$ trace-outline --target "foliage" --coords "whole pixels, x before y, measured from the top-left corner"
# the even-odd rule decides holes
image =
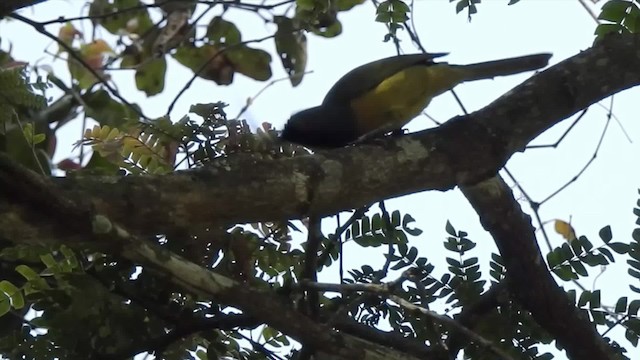
[[[598,19],[604,21],[598,25],[595,31],[596,36],[596,41],[607,34],[614,33],[626,33],[624,32],[637,33],[640,29],[640,3],[636,0],[608,0],[603,6],[601,12],[598,17]]]
[[[69,85],[54,76],[30,82],[30,74],[4,53],[0,69],[0,149],[31,169],[47,174],[55,146],[55,132],[79,111],[97,123],[76,143],[91,150],[88,161],[68,158],[56,166],[70,175],[164,175],[180,168],[193,168],[237,154],[261,158],[286,158],[309,154],[305,148],[276,142],[276,130],[266,122],[253,134],[244,120],[227,117],[224,103],[193,104],[188,114],[177,121],[166,116],[150,119],[108,84],[113,69],[132,69],[136,87],[149,98],[166,90],[167,58],[171,57],[198,77],[223,85],[232,84],[236,73],[261,82],[272,78],[272,56],[257,45],[273,39],[277,55],[293,86],[302,83],[307,63],[307,34],[329,38],[340,35],[344,25],[337,16],[364,2],[360,0],[294,0],[260,5],[238,2],[213,3],[191,1],[150,3],[137,0],[92,0],[88,10],[92,25],[109,33],[103,38],[85,39],[77,21],[60,21],[57,55],[64,57],[72,77]],[[251,322],[225,328],[215,321],[236,316],[236,310],[176,286],[157,271],[106,253],[89,245],[55,248],[32,245],[16,245],[0,238],[0,353],[5,358],[64,359],[107,357],[127,358],[146,351],[167,359],[185,359],[193,351],[198,358],[270,358],[273,352],[288,353],[292,340],[272,326]],[[412,245],[439,235],[419,229],[413,216],[395,209],[389,213],[382,206],[379,212],[366,212],[321,239],[316,270],[345,266],[343,246],[387,249],[384,266],[378,270],[366,265],[341,271],[341,285],[386,285],[389,293],[343,293],[334,297],[320,295],[323,310],[331,314],[344,314],[353,322],[424,344],[448,344],[470,359],[490,359],[495,355],[482,345],[457,339],[458,330],[393,302],[391,294],[425,309],[445,308],[445,316],[459,321],[515,359],[549,359],[553,357],[542,345],[555,341],[511,295],[493,298],[497,306],[476,316],[473,322],[464,320],[474,308],[507,282],[508,274],[501,255],[492,254],[488,265],[480,261],[474,239],[448,222],[444,228],[445,266],[439,265]],[[287,303],[300,303],[299,284],[309,242],[298,241],[307,231],[295,223],[275,220],[267,223],[241,224],[227,228],[185,229],[148,238],[197,265],[258,288],[277,291]],[[576,281],[624,257],[634,281],[640,280],[640,227],[633,232],[631,243],[613,240],[613,230],[606,225],[598,234],[603,243],[597,247],[570,228],[567,242],[546,254],[547,265],[558,281]],[[639,297],[621,296],[614,305],[604,304],[600,289],[567,291],[567,296],[604,334],[620,325],[630,345],[637,346],[640,336]],[[639,11],[637,1],[609,0],[603,8],[596,34],[637,31]],[[375,20],[389,27],[385,40],[393,39],[398,30],[406,29],[412,7],[403,0],[388,0],[377,3]],[[229,8],[261,15],[274,29],[272,36],[248,40],[226,14]],[[200,3],[225,8],[200,28],[196,15]],[[479,0],[458,0],[454,10],[472,15],[478,11]],[[47,105],[42,93],[54,83],[66,96]],[[68,104],[54,117],[46,117],[55,104]],[[631,293],[640,294],[640,284],[630,284]],[[640,200],[634,212],[640,226]],[[609,339],[623,355],[625,348]]]

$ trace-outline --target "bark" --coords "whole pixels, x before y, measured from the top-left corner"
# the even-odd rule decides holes
[[[163,233],[171,229],[199,227],[302,217],[311,213],[321,215],[359,207],[380,200],[427,190],[448,190],[458,185],[473,184],[495,175],[515,152],[522,151],[531,140],[569,116],[613,94],[640,84],[640,53],[636,51],[640,42],[640,35],[610,36],[598,45],[560,63],[533,77],[481,110],[466,116],[454,118],[440,127],[402,137],[382,140],[376,145],[363,145],[321,152],[311,156],[271,160],[249,155],[237,155],[215,161],[209,166],[196,170],[179,172],[168,176],[118,177],[77,176],[57,179],[58,186],[75,199],[89,199],[99,211],[125,226],[143,234]]]
[[[13,12],[22,8],[35,5],[43,2],[47,0],[2,0],[0,3],[0,18],[8,15]]]
[[[482,225],[493,237],[503,258],[509,279],[508,286],[518,300],[532,315],[536,322],[551,334],[566,351],[569,359],[615,359],[613,353],[609,346],[597,332],[594,325],[570,301],[564,290],[558,286],[548,269],[539,248],[530,216],[524,214],[508,185],[497,175],[496,177],[473,186],[462,186],[461,190],[479,215]]]

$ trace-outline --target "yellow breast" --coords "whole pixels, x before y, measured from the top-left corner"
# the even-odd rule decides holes
[[[383,128],[388,131],[399,129],[421,113],[435,96],[442,94],[460,83],[464,77],[464,69],[444,64],[437,64],[433,65],[418,65],[407,68],[386,79],[373,89],[358,98],[351,101],[351,106],[358,120],[358,124],[362,133],[366,133]]]

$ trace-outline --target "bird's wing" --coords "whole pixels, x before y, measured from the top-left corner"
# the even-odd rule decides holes
[[[396,73],[410,66],[422,63],[431,64],[433,59],[439,57],[447,55],[449,53],[433,53],[431,54],[414,54],[394,56],[378,60],[355,68],[339,79],[329,91],[323,101],[323,105],[334,104],[345,104],[356,98],[362,94],[374,88],[384,80]]]

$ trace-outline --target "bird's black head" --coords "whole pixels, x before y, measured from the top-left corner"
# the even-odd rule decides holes
[[[292,116],[285,125],[281,137],[283,140],[302,145],[311,148],[334,148],[344,146],[358,139],[357,124],[349,107],[339,107],[322,105],[304,110],[297,113]]]

